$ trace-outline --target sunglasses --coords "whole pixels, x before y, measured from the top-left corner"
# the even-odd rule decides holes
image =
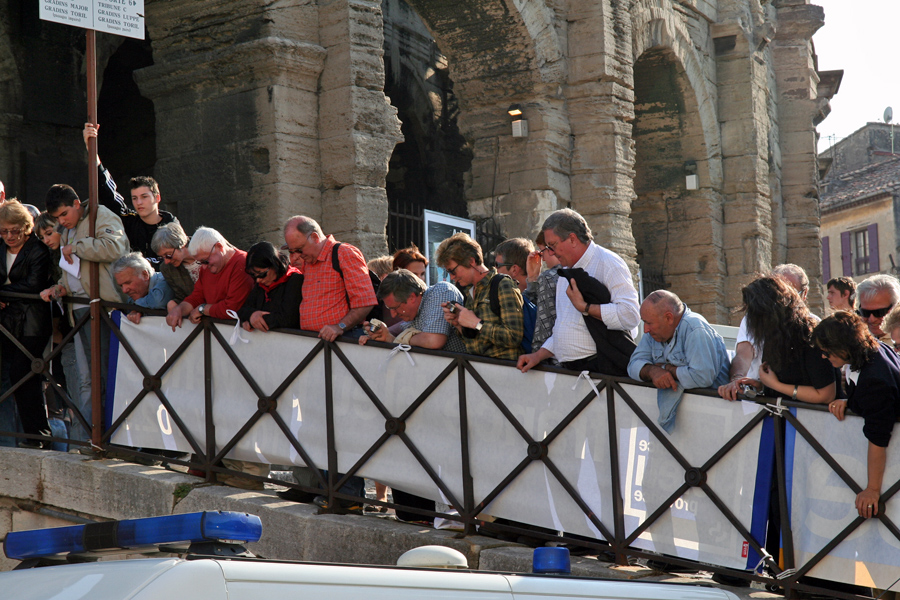
[[[268,274],[268,269],[267,269],[260,272],[253,272],[247,271],[248,274],[252,279],[257,280],[265,278]]]
[[[882,318],[889,313],[893,306],[894,305],[890,305],[884,308],[874,309],[869,309],[859,308],[856,313],[865,319],[866,319],[873,315],[876,318]]]

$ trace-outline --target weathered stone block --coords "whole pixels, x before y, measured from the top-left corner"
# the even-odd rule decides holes
[[[41,477],[42,461],[48,455],[40,450],[33,450],[13,448],[4,448],[2,454],[4,462],[4,468],[0,474],[0,488],[2,495],[10,498],[37,501],[42,499],[42,486]]]

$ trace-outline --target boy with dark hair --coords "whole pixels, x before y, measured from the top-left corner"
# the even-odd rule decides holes
[[[139,252],[149,261],[157,272],[161,269],[162,259],[152,250],[151,243],[153,235],[160,226],[177,221],[177,218],[169,212],[160,210],[159,205],[161,198],[158,184],[152,177],[146,176],[133,177],[129,182],[133,209],[127,207],[111,175],[103,166],[98,155],[97,164],[100,171],[99,203],[109,209],[121,218],[125,233],[129,241],[131,250]],[[86,123],[83,132],[86,147],[90,138],[98,136],[99,125]]]
[[[830,307],[834,311],[844,310],[843,311],[853,312],[856,296],[856,282],[852,279],[848,277],[837,277],[828,281],[826,285],[827,293],[826,297]]]
[[[89,204],[82,204],[74,190],[69,185],[57,184],[51,187],[46,196],[46,211],[65,229],[61,234],[61,253],[63,260],[73,266],[75,257],[81,260],[77,273],[63,272],[57,284],[41,292],[41,298],[47,302],[66,295],[88,298],[91,285],[89,262],[99,263],[99,294],[101,299],[114,302],[124,302],[116,286],[111,273],[111,263],[128,252],[128,245],[121,219],[106,207],[98,205],[95,226],[95,236],[89,236]],[[102,374],[101,387],[105,384],[109,339],[109,330],[104,325],[101,337]],[[74,325],[90,307],[85,304],[67,304],[67,311],[70,325]],[[72,438],[86,441],[90,436],[76,421],[71,434]],[[89,403],[78,407],[86,420],[91,423],[91,407]],[[86,333],[81,336],[86,356],[90,356],[90,335]],[[77,405],[79,399],[73,398]],[[89,378],[89,372],[83,376]]]

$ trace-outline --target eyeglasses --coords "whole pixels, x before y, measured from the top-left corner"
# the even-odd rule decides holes
[[[168,254],[164,254],[160,256],[162,259],[167,260],[172,260],[174,256],[175,251],[174,250]]]
[[[509,268],[515,265],[508,263],[503,263],[495,262],[494,264],[495,268]]]
[[[877,309],[869,309],[859,308],[856,313],[865,319],[866,319],[872,316],[876,318],[882,318],[889,313],[893,306],[893,304],[886,307]]]
[[[255,280],[263,279],[268,276],[270,270],[266,269],[261,272],[255,272],[247,271],[248,275]]]
[[[543,256],[544,253],[548,251],[552,251],[550,248],[546,247],[543,248],[537,251],[538,254],[542,256]]]
[[[463,265],[457,264],[456,266],[451,269],[452,268],[447,268],[446,270],[450,275],[455,277],[456,273],[456,270],[462,266]]]
[[[309,237],[307,236],[306,240],[300,247],[296,248],[289,248],[287,244],[282,245],[280,249],[287,251],[289,255],[301,254],[303,250],[309,241]]]
[[[0,236],[5,237],[9,236],[13,237],[17,237],[22,234],[23,229],[19,228],[12,229],[0,229]]]
[[[401,302],[395,306],[388,306],[385,301],[384,306],[384,307],[391,311],[396,311],[406,302]]]

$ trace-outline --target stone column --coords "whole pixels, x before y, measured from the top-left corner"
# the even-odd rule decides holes
[[[620,254],[635,272],[637,267],[635,246],[630,215],[632,202],[636,197],[633,185],[635,155],[631,138],[634,115],[631,34],[631,21],[628,4],[605,0],[597,2],[579,2],[570,4],[568,42],[570,67],[566,95],[569,108],[573,139],[571,188],[572,192],[572,208],[584,215],[593,230],[596,242]]]
[[[814,310],[823,308],[821,273],[820,219],[818,197],[817,138],[814,119],[819,113],[817,88],[819,80],[815,67],[815,57],[810,40],[815,32],[824,24],[824,12],[821,7],[807,4],[806,0],[782,0],[776,3],[778,29],[772,44],[772,55],[777,87],[782,159],[782,191],[786,232],[786,262],[797,264],[805,269],[810,279],[809,303]]]
[[[326,233],[334,234],[336,238],[357,245],[368,258],[387,252],[385,233],[388,211],[385,178],[393,148],[402,138],[396,110],[384,95],[383,28],[380,2],[369,0],[331,0],[320,3],[320,43],[326,51],[325,66],[320,84],[319,127],[322,162],[322,207],[321,224]]]
[[[177,214],[188,232],[200,224],[217,228],[230,240],[243,248],[263,237],[278,242],[285,218],[298,213],[321,217],[318,127],[318,82],[326,52],[318,43],[318,9],[312,2],[293,3],[287,7],[277,7],[261,2],[227,2],[227,12],[222,2],[191,0],[147,3],[155,65],[134,73],[142,93],[155,103],[158,159],[155,172],[166,202],[177,202]]]
[[[724,229],[723,240],[727,273],[725,284],[725,296],[728,310],[740,306],[742,288],[756,272],[769,270],[773,263],[772,206],[769,179],[768,148],[769,123],[767,101],[767,66],[755,59],[754,32],[746,28],[747,18],[736,18],[711,26],[716,51],[718,110],[722,136],[724,215]],[[739,324],[739,317],[734,317],[732,325]]]

